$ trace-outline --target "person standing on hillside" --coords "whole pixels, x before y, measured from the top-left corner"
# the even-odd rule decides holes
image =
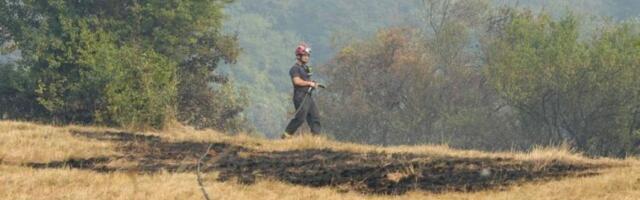
[[[289,72],[292,82],[294,90],[293,93],[293,101],[296,111],[293,118],[287,126],[282,136],[283,139],[291,137],[302,124],[306,121],[314,135],[319,134],[321,130],[321,127],[319,119],[319,113],[310,91],[320,86],[316,82],[311,80],[311,67],[307,65],[310,59],[311,49],[305,43],[301,43],[295,50],[297,61],[291,68]]]

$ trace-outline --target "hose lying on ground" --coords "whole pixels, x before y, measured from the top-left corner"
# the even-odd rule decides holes
[[[200,157],[197,163],[197,180],[200,188],[203,194],[203,196],[206,200],[210,200],[210,198],[204,187],[202,179],[201,171],[201,167],[202,161],[209,153],[210,150],[213,145],[213,143],[210,143],[207,149],[204,154]]]

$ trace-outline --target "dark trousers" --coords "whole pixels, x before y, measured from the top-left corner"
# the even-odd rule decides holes
[[[285,131],[290,134],[294,134],[297,129],[306,121],[309,126],[311,130],[312,134],[319,134],[321,130],[320,119],[319,113],[315,103],[311,95],[307,94],[305,101],[304,96],[301,98],[294,98],[294,105],[297,111],[299,108],[299,110],[294,117],[286,127]]]

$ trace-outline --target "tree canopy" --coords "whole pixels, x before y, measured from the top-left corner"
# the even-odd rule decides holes
[[[23,73],[26,79],[23,93],[34,101],[32,107],[42,107],[47,111],[41,115],[49,115],[60,122],[96,122],[126,126],[143,126],[162,127],[168,119],[176,119],[201,127],[222,127],[225,120],[235,117],[240,110],[236,104],[222,105],[213,108],[215,91],[209,86],[210,82],[224,84],[226,79],[213,73],[221,60],[232,64],[238,56],[239,50],[235,36],[222,34],[221,29],[224,16],[221,8],[232,1],[79,1],[57,0],[51,1],[7,0],[0,3],[2,35],[0,42],[8,42],[21,51],[22,59],[16,63],[15,73]],[[12,115],[21,115],[19,111]]]

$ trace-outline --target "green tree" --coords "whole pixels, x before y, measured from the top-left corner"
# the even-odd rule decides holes
[[[43,106],[56,121],[67,122],[96,122],[111,123],[123,126],[151,126],[160,129],[168,119],[177,118],[183,122],[201,127],[222,127],[218,121],[236,117],[241,110],[238,105],[217,105],[213,98],[219,94],[209,84],[225,84],[225,77],[214,73],[219,61],[234,62],[239,52],[235,35],[223,35],[220,31],[224,17],[221,9],[231,1],[90,1],[72,1],[64,0],[42,1],[8,0],[0,2],[2,35],[0,42],[13,42],[22,53],[22,59],[17,67],[27,72],[28,81],[35,85],[34,91],[38,104]]]
[[[640,53],[636,45],[640,39],[640,35],[637,31],[637,26],[612,24],[596,33],[593,38],[581,38],[578,31],[580,22],[575,16],[569,15],[556,20],[545,14],[535,15],[528,12],[510,11],[491,41],[488,45],[488,62],[487,75],[502,97],[522,114],[522,123],[529,124],[530,132],[539,134],[539,139],[557,143],[569,140],[580,149],[592,155],[612,155],[623,156],[634,151],[634,143],[640,139],[637,134],[638,125],[638,92],[640,85],[636,77],[639,73],[638,64]]]
[[[45,110],[46,109],[37,103],[35,93],[35,84],[29,80],[29,72],[22,68],[18,67],[14,64],[0,64],[0,106],[0,114],[2,119],[8,118],[12,118],[19,116],[30,119],[41,117]]]

